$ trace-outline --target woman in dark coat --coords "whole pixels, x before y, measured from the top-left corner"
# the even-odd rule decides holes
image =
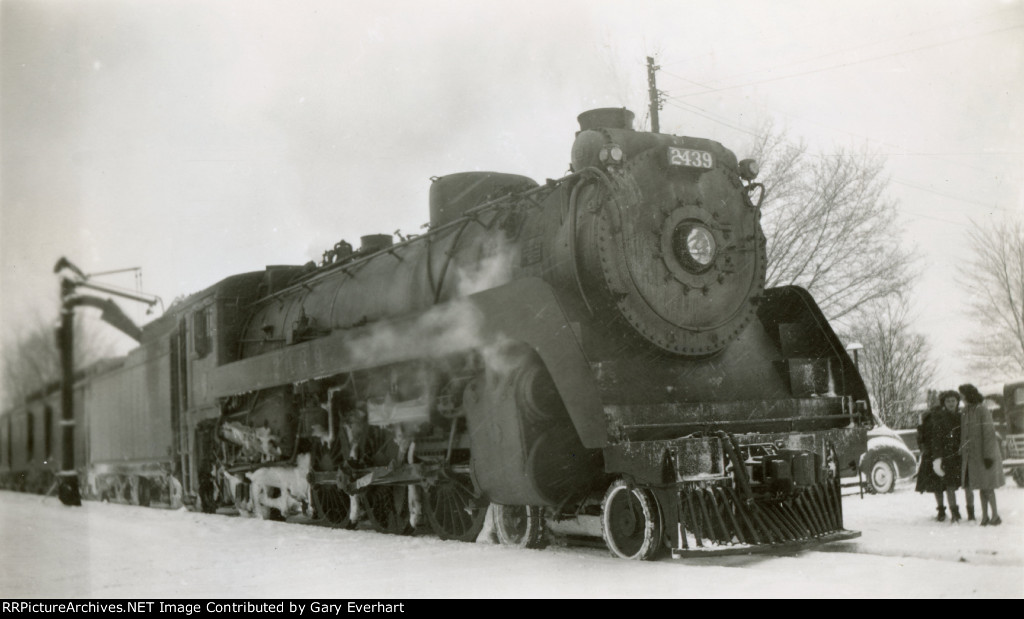
[[[961,418],[957,411],[959,404],[959,394],[954,391],[945,391],[940,394],[938,405],[923,416],[922,422],[918,429],[919,441],[922,451],[916,486],[918,492],[932,492],[935,497],[939,521],[945,521],[944,493],[949,502],[951,522],[959,522],[961,518],[956,500],[955,491],[961,484],[960,431]]]
[[[963,412],[961,423],[962,428],[961,435],[962,477],[965,489],[969,492],[975,489],[980,490],[982,517],[980,524],[996,526],[1002,523],[998,514],[995,493],[995,488],[1002,487],[1005,483],[1001,453],[996,435],[991,413],[983,403],[983,397],[973,385],[966,384],[959,387],[966,405]],[[991,508],[991,520],[989,516],[989,508]]]

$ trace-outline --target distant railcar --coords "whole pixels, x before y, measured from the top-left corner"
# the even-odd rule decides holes
[[[55,480],[61,464],[60,457],[63,447],[63,436],[61,430],[61,405],[58,384],[50,384],[28,396],[24,402],[0,414],[0,488],[41,494],[54,489]],[[74,417],[78,426],[84,425],[84,408],[81,398],[90,375],[107,365],[98,364],[77,373],[75,383],[76,405],[74,411]],[[88,441],[86,435],[78,434],[75,438],[76,468],[84,472]]]

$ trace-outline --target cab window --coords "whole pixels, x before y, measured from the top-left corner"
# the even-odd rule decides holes
[[[213,339],[212,308],[206,307],[193,313],[193,319],[194,349],[198,357],[204,357],[211,352]]]
[[[49,460],[53,454],[53,409],[48,405],[44,407],[42,414],[44,417],[44,432],[45,448],[44,457]]]
[[[31,461],[35,455],[35,430],[34,415],[30,412],[25,412],[26,432],[26,460]]]

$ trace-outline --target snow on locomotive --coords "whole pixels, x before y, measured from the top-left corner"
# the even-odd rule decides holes
[[[278,267],[232,277],[178,304],[147,330],[149,346],[164,346],[173,369],[166,391],[176,467],[184,498],[209,511],[228,505],[246,513],[275,518],[303,509],[336,526],[354,526],[363,514],[377,530],[403,534],[423,522],[444,539],[475,540],[491,504],[500,541],[529,547],[543,544],[545,527],[597,521],[609,550],[623,558],[650,559],[667,548],[676,556],[831,541],[858,535],[843,528],[838,478],[863,450],[870,416],[864,382],[807,291],[793,287],[765,289],[766,251],[759,220],[763,187],[755,181],[757,166],[710,140],[634,131],[627,109],[598,109],[580,115],[569,176],[540,185],[522,176],[485,172],[455,174],[433,180],[428,233],[393,244],[390,235],[367,236],[358,250],[339,242],[318,266]]]

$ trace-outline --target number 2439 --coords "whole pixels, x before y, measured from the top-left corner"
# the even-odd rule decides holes
[[[669,163],[672,165],[678,165],[692,167],[709,168],[713,168],[714,163],[711,153],[703,151],[675,148],[669,148]]]

